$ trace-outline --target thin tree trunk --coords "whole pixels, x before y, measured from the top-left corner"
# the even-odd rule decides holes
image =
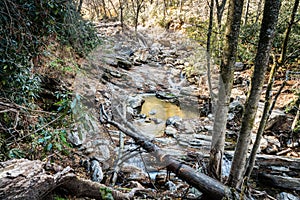
[[[111,4],[113,9],[117,16],[117,19],[119,14],[113,2],[111,1],[113,0],[109,0],[110,4]]]
[[[266,124],[268,120],[271,113],[270,112],[270,106],[272,97],[271,92],[272,94],[272,89],[277,68],[278,65],[275,62],[270,72],[268,84],[265,96],[265,101],[263,113],[256,136],[256,137],[249,159],[247,169],[245,175],[247,181],[251,174],[255,163],[255,160],[257,152],[260,146],[260,144]]]
[[[216,0],[217,16],[217,20],[219,28],[221,27],[221,24],[224,11],[226,3],[226,0],[222,0],[221,5],[218,0]]]
[[[299,6],[299,0],[295,0],[293,9],[292,14],[290,20],[288,24],[288,26],[285,32],[285,36],[282,46],[281,57],[280,55],[279,63],[283,63],[282,64],[285,62],[286,58],[287,47],[290,35],[291,30],[293,25],[294,25],[295,21],[296,13],[297,15],[297,10]]]
[[[79,3],[77,10],[77,12],[79,12],[80,13],[82,8],[83,0],[80,0]]]
[[[249,8],[250,4],[250,0],[247,0],[246,5],[245,13],[244,16],[244,20],[243,25],[246,25],[248,21]]]
[[[217,16],[218,32],[217,39],[218,53],[218,57],[222,56],[221,55],[221,48],[222,44],[221,37],[222,23],[222,19],[226,3],[226,0],[222,0],[221,5],[218,0],[216,0]]]
[[[297,108],[297,112],[292,124],[291,129],[291,130],[293,133],[299,120],[300,110],[300,103]]]
[[[207,69],[207,75],[208,85],[211,101],[213,106],[212,107],[213,110],[214,109],[215,101],[215,94],[213,93],[211,79],[211,38],[213,25],[213,21],[214,5],[214,0],[211,0],[210,5],[210,6],[209,25],[207,35],[207,42],[206,51]],[[214,112],[212,109],[212,113],[214,113]]]
[[[119,6],[120,10],[120,20],[121,24],[122,32],[124,32],[124,19],[123,15],[124,5],[124,0],[119,0],[119,4],[120,8]]]
[[[136,0],[137,6],[136,4],[136,9],[135,24],[135,33],[137,33],[137,29],[139,17],[140,11],[144,0]]]
[[[236,59],[237,46],[243,7],[243,0],[230,0],[229,3],[226,31],[225,34],[225,40],[222,58],[221,60],[218,99],[216,109],[214,125],[213,130],[213,136],[210,154],[209,169],[212,176],[220,181],[221,177],[222,161],[224,151],[226,128],[228,108],[230,101],[231,89],[232,89],[234,73],[234,66]]]
[[[107,14],[106,7],[105,0],[102,0],[103,11],[104,13],[104,18],[108,17],[107,16]]]
[[[296,15],[299,4],[299,0],[295,0],[293,11],[285,33],[285,37],[282,46],[281,56],[278,62],[277,63],[276,59],[274,55],[274,64],[271,71],[270,75],[267,89],[265,98],[265,102],[263,115],[261,120],[259,126],[254,145],[249,158],[248,165],[245,176],[249,178],[252,172],[255,162],[256,155],[258,150],[260,146],[260,142],[265,128],[265,126],[272,112],[272,109],[270,109],[271,105],[270,106],[271,100],[271,92],[273,85],[275,75],[278,68],[280,66],[284,64],[286,57],[287,46],[291,29],[293,24],[294,24],[295,16]]]
[[[259,0],[257,7],[257,11],[256,16],[255,23],[257,23],[260,17],[261,13],[262,1],[264,0]]]
[[[280,8],[281,4],[281,0],[266,0],[265,2],[263,19],[261,28],[260,32],[260,36],[257,53],[256,55],[254,72],[252,76],[251,81],[250,92],[245,105],[245,112],[243,117],[242,124],[233,160],[228,181],[229,185],[236,188],[240,188],[243,182],[243,178],[246,168],[246,162],[247,154],[253,126],[258,104],[262,90],[263,85],[265,78],[265,74],[267,70],[269,60],[269,56],[271,49],[274,36]]]

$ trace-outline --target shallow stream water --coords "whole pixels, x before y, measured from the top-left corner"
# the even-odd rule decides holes
[[[168,118],[176,116],[180,117],[182,119],[191,119],[196,118],[200,115],[197,109],[191,109],[191,107],[185,106],[178,106],[177,104],[166,101],[158,98],[154,95],[147,95],[143,97],[145,101],[143,105],[140,113],[146,115],[148,119],[152,119],[147,122],[143,121],[137,121],[136,124],[142,132],[146,134],[147,135],[154,136],[156,137],[163,136],[165,127],[165,123]]]

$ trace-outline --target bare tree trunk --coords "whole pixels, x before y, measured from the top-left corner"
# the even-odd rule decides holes
[[[300,112],[300,102],[297,108],[297,112],[292,124],[291,129],[292,132],[294,132],[294,128],[295,129],[297,124],[299,120]]]
[[[80,0],[79,3],[77,10],[77,12],[79,12],[80,13],[82,8],[83,0]]]
[[[108,18],[107,17],[106,5],[105,0],[102,0],[103,11],[104,13],[104,18]]]
[[[209,24],[207,35],[206,55],[207,67],[207,75],[208,85],[211,101],[213,105],[212,107],[214,110],[215,100],[215,94],[213,93],[211,79],[211,38],[213,25],[213,21],[214,5],[214,0],[211,0],[209,7],[210,7]],[[213,109],[212,112],[213,113],[214,113]]]
[[[279,12],[281,4],[281,0],[266,0],[265,2],[263,18],[260,34],[260,38],[257,52],[255,60],[255,65],[254,72],[252,76],[251,81],[250,92],[245,105],[245,112],[243,116],[242,124],[233,160],[229,177],[228,181],[229,185],[236,188],[240,188],[243,182],[243,178],[245,171],[247,154],[253,126],[258,104],[262,90],[263,85],[269,61],[269,55],[271,50],[273,39],[275,35],[275,31]]]
[[[140,11],[144,0],[136,0],[136,11],[135,15],[136,13],[135,20],[135,33],[137,33],[137,29],[139,17]]]
[[[217,47],[218,45],[218,57],[222,56],[221,55],[221,43],[222,45],[221,37],[222,19],[225,8],[226,2],[228,0],[222,0],[221,4],[220,2],[219,4],[219,0],[216,0],[217,16],[218,32],[217,39],[218,39],[217,43],[218,41]]]
[[[218,27],[221,28],[221,24],[224,11],[226,3],[226,0],[222,0],[221,5],[218,0],[216,0],[217,13],[217,17]]]
[[[234,73],[234,66],[236,59],[237,46],[243,7],[243,0],[229,0],[229,6],[227,20],[227,24],[225,35],[226,37],[224,45],[223,53],[221,61],[219,86],[217,103],[213,131],[213,136],[210,154],[209,169],[212,176],[219,180],[221,179],[222,160],[224,151],[226,128],[228,108],[230,101],[231,89],[232,89]]]
[[[281,57],[280,55],[279,63],[281,63],[283,64],[286,60],[287,47],[291,31],[292,27],[295,23],[295,18],[297,14],[297,12],[299,5],[299,0],[295,0],[294,4],[293,9],[290,20],[288,24],[288,26],[285,32],[285,37],[282,46]]]
[[[121,24],[122,32],[124,32],[124,19],[123,15],[124,7],[124,0],[119,0],[119,4],[120,8],[119,6],[120,10],[120,20]]]
[[[246,7],[244,16],[244,20],[243,25],[246,25],[248,21],[249,8],[250,4],[250,0],[247,0],[246,3]]]
[[[256,16],[255,23],[257,23],[259,19],[261,14],[261,12],[262,8],[261,10],[262,5],[262,1],[264,0],[259,0],[257,7],[257,11]]]
[[[246,180],[247,182],[252,172],[255,162],[256,155],[258,150],[260,146],[260,144],[266,124],[268,120],[270,115],[271,115],[270,110],[271,103],[272,97],[271,92],[272,94],[272,89],[274,81],[274,77],[276,72],[277,65],[275,62],[274,65],[273,65],[270,73],[269,78],[268,84],[265,96],[265,102],[264,106],[263,115],[262,115],[258,130],[256,134],[256,138],[252,149],[251,152],[248,162],[247,170],[246,171],[245,176],[247,180]]]
[[[295,0],[293,11],[285,33],[285,37],[283,41],[282,49],[280,58],[277,63],[275,56],[274,57],[274,64],[270,73],[269,78],[268,85],[265,97],[265,102],[263,115],[259,126],[254,145],[249,158],[248,165],[245,176],[248,177],[251,175],[255,162],[256,155],[259,148],[263,133],[268,119],[272,112],[272,109],[270,109],[271,105],[270,106],[271,100],[271,92],[273,85],[275,75],[277,70],[279,66],[283,65],[286,59],[287,44],[289,39],[290,32],[293,24],[294,24],[295,16],[296,15],[299,4],[299,0]]]
[[[117,19],[119,14],[115,6],[113,1],[111,0],[109,0],[110,3],[114,11],[117,15]]]

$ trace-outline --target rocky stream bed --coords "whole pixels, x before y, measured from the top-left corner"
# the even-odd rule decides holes
[[[99,123],[99,104],[106,106],[113,115],[116,122],[120,119],[114,113],[121,114],[134,126],[138,129],[151,141],[160,147],[165,153],[173,156],[179,161],[192,167],[197,171],[205,173],[207,160],[211,142],[211,133],[213,125],[213,115],[206,82],[207,80],[205,65],[205,50],[193,41],[187,39],[183,32],[172,32],[159,29],[140,29],[137,35],[128,28],[122,33],[118,23],[98,25],[99,35],[103,39],[103,43],[89,58],[82,67],[82,72],[76,76],[73,86],[73,90],[82,96],[81,100],[87,113],[78,117],[79,128],[73,131],[69,138],[77,148],[82,160],[82,164],[88,170],[92,180],[110,185],[125,188],[130,188],[132,184],[139,184],[142,189],[136,193],[136,198],[149,199],[179,198],[188,199],[198,199],[202,194],[172,174],[167,172],[163,163],[159,163],[150,155],[134,143],[132,139],[126,136],[113,126]],[[263,192],[254,192],[257,198],[282,199],[299,199],[300,183],[300,176],[299,141],[294,141],[293,145],[287,146],[287,131],[280,125],[290,126],[293,119],[278,108],[273,113],[268,125],[268,129],[261,146],[261,153],[258,157],[258,161],[253,181],[264,190],[265,186],[270,196]],[[238,65],[235,75],[235,82],[230,106],[226,148],[223,171],[224,176],[228,175],[234,148],[234,142],[237,136],[249,80],[246,66]],[[214,91],[218,87],[217,69],[212,69],[212,76]],[[261,103],[256,123],[258,122],[263,108]]]

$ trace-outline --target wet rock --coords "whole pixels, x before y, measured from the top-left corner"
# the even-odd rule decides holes
[[[213,131],[213,126],[207,125],[203,127],[205,128],[204,129],[208,131]]]
[[[181,134],[193,134],[195,133],[197,128],[195,123],[193,121],[189,120],[184,120],[184,121],[180,123],[176,123],[175,127],[176,125],[176,129],[177,128],[179,129]]]
[[[176,138],[176,135],[178,131],[177,132],[177,128],[176,130],[175,128],[171,126],[167,126],[165,130],[165,135],[170,136]]]
[[[148,50],[147,50],[144,49],[140,50],[134,53],[135,57],[134,60],[135,64],[143,63],[144,64],[148,62],[149,59],[150,61],[151,57],[151,56]]]
[[[156,93],[156,97],[162,99],[176,99],[177,97],[177,96],[171,93],[162,91],[157,91]]]
[[[282,192],[276,196],[276,199],[279,200],[299,200],[300,198],[300,197],[298,197],[292,194],[284,192]]]
[[[149,115],[154,115],[158,112],[155,110],[150,110],[149,113]]]
[[[125,58],[123,57],[117,56],[116,58],[117,62],[117,66],[124,69],[128,70],[132,67],[132,63]]]
[[[182,120],[183,119],[178,116],[172,116],[174,117],[169,117],[166,121],[166,126],[172,125],[175,126],[180,124]]]
[[[127,100],[128,103],[131,108],[136,109],[141,108],[141,107],[145,101],[142,96],[136,95],[138,96],[129,96]]]
[[[127,164],[127,163],[122,166],[121,170],[127,177],[127,179],[132,180],[139,181],[143,181],[147,179],[147,176],[145,172],[140,168],[131,164]]]
[[[237,71],[241,71],[245,69],[245,65],[241,62],[236,62],[234,66],[235,66],[235,70]]]
[[[121,78],[122,76],[123,75],[119,72],[117,71],[110,71],[110,73],[109,71],[110,75],[116,78]]]
[[[141,119],[146,119],[147,117],[147,115],[145,114],[138,114],[137,117]]]
[[[160,124],[164,122],[163,120],[156,118],[151,118],[152,121],[156,124]]]
[[[155,141],[158,142],[163,145],[175,145],[177,143],[176,139],[168,137],[162,137],[160,138],[155,138]]]
[[[233,101],[229,104],[229,113],[228,118],[232,119],[231,120],[235,119],[239,119],[241,118],[243,113],[244,107],[243,103],[240,100],[238,96],[237,99]]]
[[[165,184],[166,188],[172,192],[176,192],[177,191],[177,187],[176,184],[171,181],[167,181]]]
[[[91,180],[96,182],[100,182],[99,183],[103,180],[103,175],[102,168],[97,160],[92,160],[91,163],[90,167],[91,175]]]
[[[190,139],[189,144],[192,146],[210,146],[211,144],[211,142],[203,140],[195,139],[191,140]]]
[[[266,125],[266,126],[265,130],[272,130],[277,129],[277,128],[282,126],[286,120],[287,119],[286,115],[283,111],[277,110],[273,110],[271,115]]]
[[[78,147],[82,145],[85,141],[86,140],[86,136],[83,132],[83,134],[78,132],[77,130],[75,131],[70,132],[68,136],[68,140],[76,147]]]

